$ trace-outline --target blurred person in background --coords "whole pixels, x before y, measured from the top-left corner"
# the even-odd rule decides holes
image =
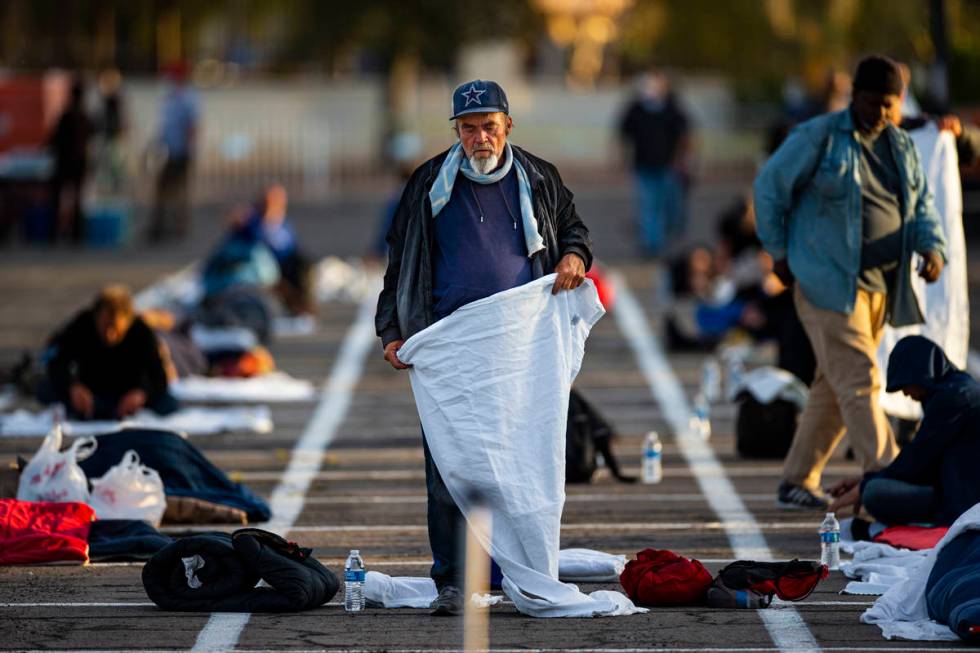
[[[851,107],[799,124],[768,161],[754,183],[758,238],[774,260],[774,270],[788,286],[796,280],[795,306],[814,350],[817,368],[809,397],[784,465],[777,501],[781,507],[823,509],[830,503],[820,484],[823,469],[846,430],[850,444],[865,472],[881,469],[895,459],[897,444],[879,401],[880,377],[877,365],[877,351],[886,321],[896,327],[923,322],[911,283],[912,253],[921,254],[923,262],[918,272],[928,283],[936,282],[944,266],[946,243],[915,147],[907,133],[895,127],[889,119],[901,100],[904,85],[897,65],[886,57],[872,56],[861,60],[854,77]]]
[[[387,254],[387,244],[385,240],[392,223],[404,189],[413,172],[421,162],[422,146],[422,139],[418,134],[410,132],[400,132],[393,137],[389,145],[388,152],[392,167],[398,178],[396,187],[385,206],[369,251],[365,255],[366,262],[370,265],[383,265]]]
[[[188,83],[188,68],[186,63],[178,63],[171,66],[167,74],[169,83],[162,102],[160,118],[159,145],[163,154],[163,164],[157,179],[155,200],[148,235],[150,242],[158,242],[172,236],[179,238],[186,236],[190,223],[190,207],[188,191],[188,179],[195,153],[195,148],[199,138],[199,118],[200,110],[198,94]]]
[[[81,77],[76,77],[71,84],[68,103],[49,138],[48,144],[54,160],[54,171],[52,179],[53,220],[50,240],[55,243],[61,236],[67,236],[76,244],[82,241],[84,230],[82,207],[82,193],[88,170],[88,147],[94,132],[94,126],[84,107],[85,86]]]
[[[124,149],[123,139],[126,129],[126,119],[121,88],[122,78],[118,70],[108,68],[99,75],[98,83],[102,105],[102,109],[98,127],[102,139],[99,158],[98,183],[102,192],[112,195],[117,195],[124,191],[125,172]]]
[[[63,403],[66,407],[68,416],[74,419],[121,419],[146,408],[164,416],[178,409],[177,401],[169,394],[167,375],[156,336],[143,320],[135,314],[130,292],[125,286],[111,285],[101,290],[90,307],[79,312],[71,321],[52,336],[46,354],[47,377],[41,384],[38,397],[45,403]]]
[[[847,71],[831,68],[827,73],[825,82],[819,94],[811,96],[802,101],[794,91],[799,88],[796,84],[788,82],[784,92],[783,113],[768,130],[766,152],[772,155],[795,125],[825,113],[839,111],[846,108],[850,102],[852,79]]]
[[[291,315],[313,314],[315,308],[312,293],[312,268],[309,258],[301,250],[292,224],[288,219],[288,193],[282,184],[271,184],[264,192],[245,224],[243,229],[248,238],[265,244],[272,253],[279,267],[280,278],[275,291]]]
[[[375,320],[377,334],[381,338],[385,359],[397,370],[408,369],[397,355],[405,340],[466,304],[557,272],[552,294],[581,286],[593,259],[589,233],[575,209],[572,193],[565,187],[555,166],[507,142],[513,126],[506,93],[495,81],[475,80],[458,86],[452,94],[452,119],[459,141],[448,150],[422,164],[411,177],[396,210],[387,238],[388,262]],[[433,460],[423,433],[428,503],[428,533],[434,562],[430,573],[440,593],[430,606],[436,616],[460,615],[464,605],[463,586],[464,565],[457,547],[466,530],[464,518],[450,495]]]
[[[955,139],[959,166],[973,166],[980,158],[980,127],[969,122],[961,120],[959,116],[953,114],[931,115],[922,111],[911,90],[911,67],[900,61],[898,65],[902,74],[905,90],[900,105],[892,112],[891,119],[894,124],[908,131],[919,130],[933,121],[940,131],[949,131]]]
[[[652,71],[640,77],[639,92],[627,107],[619,123],[619,134],[626,148],[630,151],[635,175],[639,234],[645,253],[655,256],[661,254],[667,241],[683,233],[686,219],[686,196],[690,178],[689,164],[690,146],[689,121],[671,88],[667,77],[662,71]]]

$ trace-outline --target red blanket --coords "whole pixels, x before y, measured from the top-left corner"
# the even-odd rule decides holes
[[[13,499],[0,499],[0,565],[33,564],[59,562],[73,562],[84,563],[88,561],[88,538],[90,525],[94,518],[94,510],[84,503],[32,502]]]
[[[914,550],[932,549],[948,531],[948,526],[930,528],[913,526],[893,526],[885,529],[877,536],[873,538],[874,542],[887,544],[897,548],[904,548]]]

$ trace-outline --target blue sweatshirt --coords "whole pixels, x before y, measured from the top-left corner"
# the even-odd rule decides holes
[[[980,501],[980,474],[977,466],[980,459],[980,384],[968,374],[953,367],[939,346],[923,336],[908,336],[897,343],[889,359],[887,374],[887,390],[893,392],[908,384],[920,385],[928,391],[928,395],[922,402],[924,416],[914,440],[904,447],[897,458],[883,470],[867,473],[861,486],[873,477],[890,478],[918,485],[931,486],[938,492],[938,524],[949,525],[964,512]]]
[[[531,260],[528,255],[521,219],[519,194],[516,173],[513,169],[500,182],[485,185],[473,182],[461,174],[456,179],[449,202],[436,217],[433,244],[433,315],[436,320],[444,318],[463,305],[529,282],[535,278]]]

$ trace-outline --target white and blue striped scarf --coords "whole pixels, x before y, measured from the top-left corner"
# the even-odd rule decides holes
[[[504,154],[505,158],[504,163],[498,170],[485,175],[473,170],[458,141],[450,150],[444,161],[429,194],[434,219],[450,200],[457,173],[461,172],[471,181],[485,185],[499,182],[510,172],[512,165],[516,170],[524,234],[529,258],[544,248],[544,242],[538,231],[538,227],[533,209],[531,188],[527,174],[522,165],[514,157],[510,144],[506,144]]]

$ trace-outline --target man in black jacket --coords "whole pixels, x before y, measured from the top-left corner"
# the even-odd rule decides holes
[[[376,329],[384,348],[384,358],[397,370],[408,368],[397,356],[403,341],[466,304],[556,272],[553,294],[580,286],[593,258],[588,230],[577,214],[571,195],[553,165],[507,142],[513,126],[505,91],[493,81],[475,80],[459,86],[453,93],[453,119],[459,142],[419,167],[408,181],[387,236],[388,264],[376,314]],[[432,605],[433,614],[450,615],[462,612],[462,564],[456,549],[464,529],[462,515],[450,496],[431,457],[423,435],[428,495],[428,528],[434,563],[430,573],[440,593]]]
[[[108,286],[99,293],[92,307],[79,312],[70,323],[52,337],[49,347],[50,357],[47,363],[48,378],[39,391],[40,399],[49,403],[58,402],[65,404],[69,416],[76,419],[122,419],[146,407],[161,415],[177,410],[177,402],[168,391],[168,383],[155,334],[134,311],[129,291],[121,286]]]

